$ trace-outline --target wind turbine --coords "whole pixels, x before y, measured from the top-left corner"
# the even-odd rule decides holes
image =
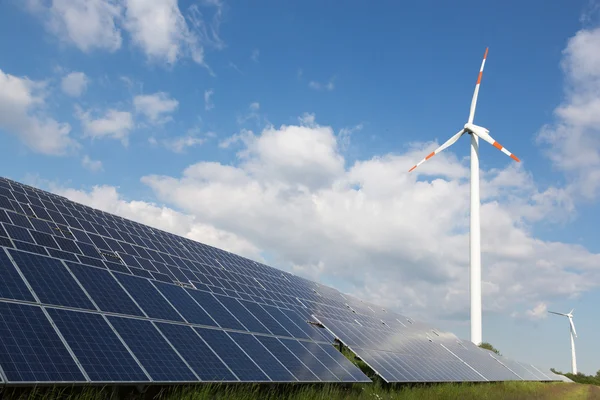
[[[568,317],[570,326],[571,351],[573,353],[571,354],[572,372],[573,374],[577,374],[577,372],[575,346],[574,338],[577,336],[573,321],[573,314],[574,308],[567,314],[550,311],[547,312],[554,314]]]
[[[478,346],[482,341],[481,259],[480,238],[480,200],[479,177],[479,137],[516,161],[521,161],[491,137],[488,129],[473,124],[479,89],[488,52],[488,48],[486,48],[472,99],[468,121],[463,128],[443,144],[410,169],[409,173],[432,157],[453,144],[464,134],[469,134],[471,138],[471,154],[470,161],[471,165],[470,194],[470,284],[471,309],[470,313],[471,319],[471,341]]]

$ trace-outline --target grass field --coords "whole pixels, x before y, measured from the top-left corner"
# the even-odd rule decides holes
[[[40,389],[36,391],[16,393],[10,390],[3,392],[2,400],[30,400],[106,400],[118,398],[131,400],[138,399],[177,400],[324,400],[360,400],[431,399],[538,399],[562,399],[566,400],[585,399],[600,399],[600,387],[596,386],[571,383],[507,382],[503,383],[468,384],[443,384],[416,386],[383,387],[378,385],[357,384],[344,387],[337,385],[291,385],[273,386],[240,384],[236,385],[211,385],[192,387],[179,387],[149,392],[144,395],[132,392],[121,392],[117,398],[110,389],[89,389],[76,393],[66,389]]]

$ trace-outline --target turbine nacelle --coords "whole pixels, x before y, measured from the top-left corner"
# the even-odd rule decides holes
[[[470,123],[466,123],[464,126],[464,130],[468,133],[472,133],[478,136],[483,139],[481,135],[489,135],[489,130],[483,127]]]

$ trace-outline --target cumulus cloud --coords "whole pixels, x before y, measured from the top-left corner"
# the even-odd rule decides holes
[[[127,31],[134,45],[143,51],[149,61],[172,65],[184,57],[188,57],[198,64],[205,65],[204,56],[205,45],[222,50],[224,43],[218,34],[225,5],[219,0],[205,0],[198,4],[191,5],[185,14],[180,10],[177,0],[27,0],[28,9],[42,18],[47,29],[63,43],[74,46],[85,52],[99,49],[114,52],[122,47],[123,39],[123,30]],[[212,19],[205,16],[206,10],[212,10]]]
[[[176,99],[170,98],[168,94],[164,92],[158,92],[150,95],[141,95],[135,96],[133,102],[136,112],[143,114],[153,123],[164,123],[170,120],[170,116],[166,115],[175,111],[180,103]]]
[[[102,162],[98,160],[92,160],[88,155],[84,155],[81,162],[83,167],[93,172],[97,172],[102,170],[103,168]]]
[[[80,119],[84,132],[85,136],[93,139],[102,138],[111,138],[119,140],[125,145],[127,145],[129,135],[134,126],[134,122],[133,117],[130,112],[113,109],[108,109],[103,116],[94,117],[91,110],[83,111],[80,107],[76,107],[76,116]]]
[[[61,88],[64,93],[72,97],[79,97],[85,90],[89,82],[89,80],[86,75],[82,72],[71,72],[62,78],[61,83]]]
[[[124,25],[131,35],[134,43],[143,50],[149,59],[173,64],[184,56],[190,56],[197,64],[204,64],[204,49],[203,44],[209,44],[222,43],[218,35],[222,6],[220,2],[211,1],[203,3],[216,10],[212,24],[205,22],[200,9],[196,4],[190,7],[188,16],[191,23],[191,28],[188,24],[178,5],[176,0],[126,0],[125,21]]]
[[[567,46],[563,51],[563,59],[561,65],[566,77],[565,99],[555,110],[556,121],[543,127],[538,136],[538,142],[548,146],[547,155],[560,170],[564,171],[573,182],[570,190],[589,199],[593,198],[597,195],[600,188],[600,55],[598,51],[600,47],[600,28],[581,30],[569,40]]]
[[[39,153],[53,155],[62,155],[79,146],[70,136],[71,126],[67,123],[62,123],[46,116],[44,112],[46,93],[46,86],[44,82],[36,82],[24,77],[19,77],[0,71],[0,129],[17,137],[32,150]]]
[[[120,48],[122,44],[122,39],[118,23],[122,13],[122,6],[118,0],[29,0],[29,8],[45,20],[46,28],[55,35],[61,42],[75,46],[81,50],[87,52],[96,49],[114,51]]]
[[[526,311],[527,316],[532,319],[536,320],[539,319],[543,319],[547,317],[547,313],[548,309],[547,304],[543,302],[539,302],[533,309],[529,310]]]

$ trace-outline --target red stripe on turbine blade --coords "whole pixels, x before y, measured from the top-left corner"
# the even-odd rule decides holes
[[[414,165],[411,169],[410,168],[408,172],[412,172],[413,170],[417,168],[416,164],[415,167]]]
[[[503,148],[503,146],[501,146],[496,140],[493,144],[493,146],[500,150],[504,149]]]
[[[425,160],[427,160],[434,156],[435,154],[435,152],[430,153],[428,156],[426,156]]]
[[[489,48],[486,47],[485,53],[484,56],[484,59],[483,57],[484,61],[487,57]]]
[[[475,84],[479,84],[481,83],[482,75],[482,71],[480,71],[478,76],[477,83]]]
[[[513,154],[511,154],[510,157],[514,160],[518,162],[520,162],[519,158],[518,158]]]

